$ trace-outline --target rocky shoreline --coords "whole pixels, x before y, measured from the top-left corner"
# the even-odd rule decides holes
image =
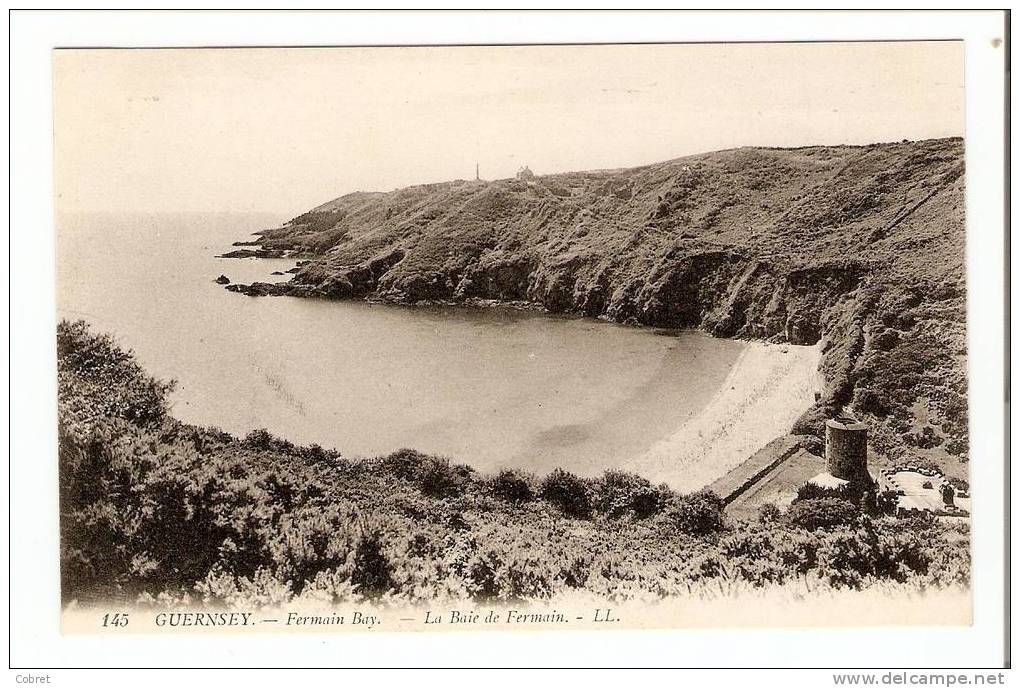
[[[444,299],[421,300],[412,302],[380,296],[370,295],[359,299],[371,303],[410,307],[424,307],[500,308],[524,311],[547,312],[541,304],[520,300],[513,301],[476,297],[471,297],[458,300]],[[324,292],[315,285],[307,285],[289,281],[276,283],[256,282],[248,284],[225,284],[228,291],[253,297],[276,296],[290,296],[302,298],[320,298],[330,300],[343,300]],[[282,272],[274,272],[273,275],[282,275]]]
[[[286,257],[286,251],[278,249],[268,249],[259,247],[254,249],[247,248],[231,251],[215,257],[220,258],[231,258],[235,259],[250,258],[282,258]],[[249,246],[257,246],[257,244],[243,244]]]
[[[716,253],[686,256],[658,269],[658,288],[639,290],[638,299],[610,302],[597,309],[591,290],[567,295],[558,291],[567,280],[546,280],[546,290],[538,300],[505,298],[503,291],[489,287],[506,279],[505,273],[488,274],[477,269],[446,296],[439,289],[426,292],[403,289],[380,290],[378,279],[367,278],[379,271],[374,267],[353,276],[358,286],[350,283],[351,272],[330,284],[303,281],[300,267],[291,281],[275,283],[227,284],[227,290],[252,297],[285,296],[338,300],[351,299],[405,306],[499,307],[573,314],[636,326],[703,330],[715,336],[810,346],[819,343],[823,328],[841,324],[851,331],[861,306],[853,293],[860,285],[863,268],[850,261],[780,275],[774,267],[729,251],[723,257]],[[796,429],[807,433],[846,402],[847,390],[828,384],[825,395],[804,417]],[[676,303],[676,292],[705,295],[707,303],[684,308]],[[521,276],[520,280],[533,280],[533,275]]]
[[[962,141],[946,139],[881,145],[723,151],[631,170],[554,175],[533,181],[455,182],[403,189],[386,194],[350,194],[305,213],[280,228],[260,231],[261,244],[252,257],[304,256],[288,283],[228,284],[227,289],[244,295],[366,300],[407,305],[491,305],[532,308],[642,326],[699,329],[716,336],[821,347],[822,395],[792,430],[818,435],[823,419],[849,408],[870,423],[876,449],[892,458],[920,451],[939,461],[966,460],[966,362]]]

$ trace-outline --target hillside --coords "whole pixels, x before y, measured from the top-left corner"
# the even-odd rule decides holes
[[[933,457],[951,473],[965,473],[967,454],[963,143],[960,138],[886,144],[788,149],[743,148],[698,155],[632,169],[570,173],[536,177],[535,181],[451,182],[411,187],[387,193],[352,193],[316,207],[279,228],[263,231],[261,251],[307,257],[289,283],[228,286],[249,295],[281,294],[333,298],[366,298],[400,303],[493,301],[526,303],[555,312],[568,312],[642,325],[701,328],[715,335],[823,345],[824,396],[796,425],[799,432],[820,432],[820,419],[848,406],[870,423],[877,457],[895,459],[907,452]]]

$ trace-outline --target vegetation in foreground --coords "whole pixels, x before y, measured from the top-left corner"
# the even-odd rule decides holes
[[[111,600],[242,605],[275,605],[299,597],[328,603],[367,599],[410,603],[442,597],[482,600],[542,599],[573,589],[616,600],[714,594],[751,587],[793,585],[812,590],[890,586],[905,590],[969,585],[969,536],[967,524],[948,525],[934,520],[903,520],[881,515],[881,501],[808,493],[786,512],[766,507],[755,522],[727,522],[718,497],[705,492],[683,495],[621,471],[588,480],[557,469],[542,479],[510,470],[487,476],[442,458],[407,450],[359,463],[317,446],[299,447],[259,429],[240,439],[219,430],[182,424],[167,413],[170,385],[153,379],[106,335],[94,334],[83,321],[58,325],[61,575],[64,604]]]

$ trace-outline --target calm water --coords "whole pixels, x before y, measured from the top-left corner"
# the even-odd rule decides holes
[[[378,454],[406,446],[443,454],[483,470],[512,465],[544,473],[557,465],[584,474],[596,473],[643,452],[695,414],[714,396],[745,344],[692,333],[664,336],[648,331],[589,320],[491,309],[415,308],[289,298],[252,298],[228,292],[212,281],[222,272],[235,281],[287,279],[269,276],[294,264],[284,260],[235,260],[214,258],[254,230],[277,224],[281,218],[237,215],[88,216],[61,217],[58,229],[58,298],[61,317],[86,319],[135,351],[143,365],[157,377],[177,379],[173,413],[183,421],[216,426],[240,434],[261,426],[296,442],[336,447],[349,456]]]

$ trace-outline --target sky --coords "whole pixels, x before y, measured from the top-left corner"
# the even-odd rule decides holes
[[[492,47],[121,50],[54,50],[55,201],[59,212],[268,212],[290,217],[352,190],[385,191],[413,184],[474,177],[477,162],[483,179],[509,178],[525,163],[538,174],[641,165],[707,151],[751,145],[858,144],[963,135],[964,128],[963,42],[732,44]]]

